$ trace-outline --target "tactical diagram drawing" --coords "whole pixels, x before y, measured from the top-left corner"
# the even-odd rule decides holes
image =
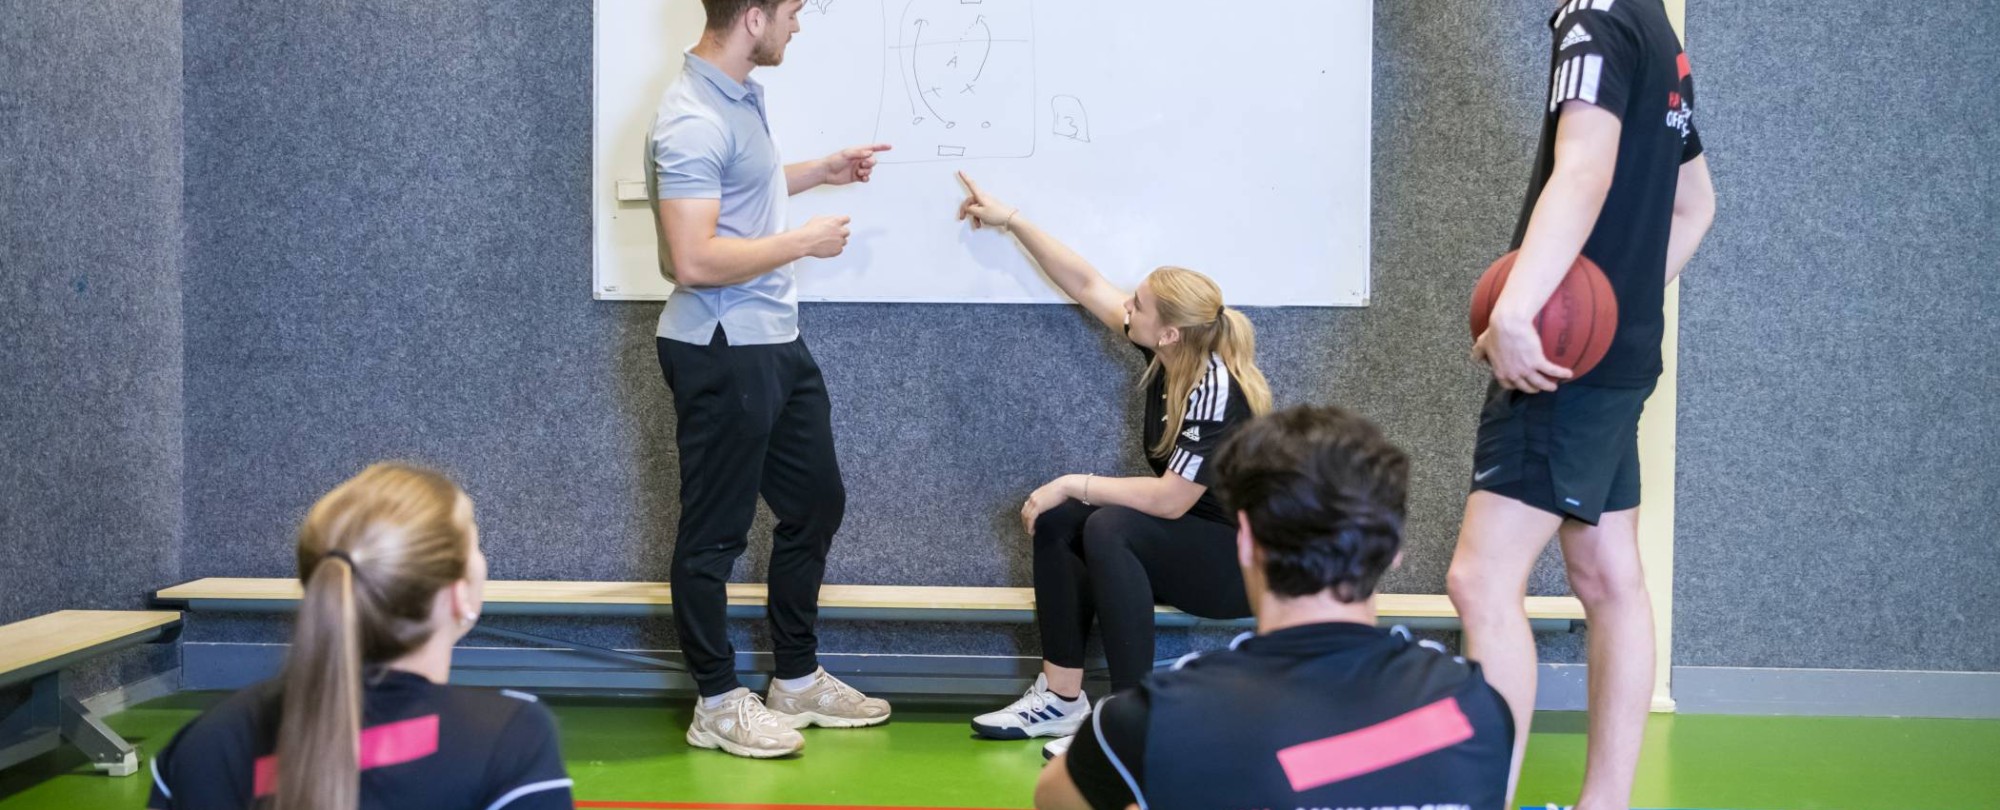
[[[897,144],[897,151],[883,156],[886,162],[973,158],[1028,157],[1034,153],[1037,113],[1032,4],[1029,0],[908,0],[898,15],[884,14],[890,58],[886,59],[882,102],[875,140]]]

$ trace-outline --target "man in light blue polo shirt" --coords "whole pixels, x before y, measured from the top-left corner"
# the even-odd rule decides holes
[[[883,145],[860,146],[817,160],[784,165],[770,134],[762,86],[748,77],[753,68],[780,64],[804,0],[703,0],[708,24],[701,41],[687,53],[682,75],[665,91],[650,137],[651,180],[662,249],[662,272],[677,285],[661,313],[656,340],[661,369],[674,398],[681,474],[681,511],[671,574],[674,619],[688,668],[702,693],[687,739],[691,745],[759,759],[794,754],[804,746],[797,729],[810,725],[847,728],[880,724],[891,716],[887,702],[866,697],[825,672],[816,661],[817,600],[828,550],[844,515],[845,492],[836,460],[825,381],[800,335],[793,263],[806,257],[829,258],[841,254],[849,234],[846,217],[820,217],[787,231],[786,198],[817,186],[867,182]],[[760,493],[778,519],[770,558],[768,610],[777,663],[767,703],[738,683],[727,627],[725,584],[736,559],[743,553]]]

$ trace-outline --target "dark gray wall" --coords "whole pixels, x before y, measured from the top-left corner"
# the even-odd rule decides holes
[[[0,416],[0,622],[63,607],[131,607],[159,583],[200,575],[288,575],[290,531],[312,497],[372,459],[406,456],[445,465],[476,494],[497,577],[663,579],[674,517],[672,419],[651,355],[652,306],[589,301],[589,4],[361,1],[308,6],[222,1],[139,3],[6,1],[0,32],[0,148],[0,376],[10,392]],[[2000,669],[2000,641],[1980,620],[2000,610],[1989,546],[1995,531],[1997,256],[1994,8],[1972,0],[1913,5],[1783,2],[1690,10],[1704,127],[1722,196],[1721,222],[1684,284],[1676,664],[1964,669]],[[1480,376],[1463,362],[1462,308],[1475,272],[1505,241],[1527,173],[1543,59],[1540,1],[1377,6],[1374,306],[1362,311],[1256,311],[1264,363],[1282,399],[1347,403],[1381,421],[1418,462],[1409,564],[1389,590],[1438,592],[1457,520]],[[1059,471],[1136,469],[1129,355],[1068,308],[820,305],[807,308],[807,334],[829,376],[852,501],[830,582],[1024,584],[1028,557],[1009,516],[1021,493]],[[830,627],[831,649],[1033,652],[1018,632]],[[671,644],[659,625],[578,629],[618,644]],[[1536,592],[1561,591],[1552,558],[1537,571]],[[1556,639],[1550,656],[1573,658],[1574,639]],[[740,573],[760,576],[761,542]]]
[[[178,0],[138,3],[108,0],[0,1],[0,392],[0,624],[63,608],[142,608],[147,593],[178,574],[182,509],[181,7]],[[142,655],[124,675],[144,674],[161,662]],[[78,686],[87,693],[107,681],[94,675]]]
[[[677,474],[670,403],[654,362],[651,332],[658,305],[595,303],[589,297],[590,4],[445,0],[285,4],[190,0],[187,4],[188,575],[288,575],[294,522],[318,492],[383,456],[425,459],[457,472],[476,498],[495,577],[663,580],[672,537]],[[1461,505],[1481,378],[1465,359],[1464,310],[1475,274],[1504,247],[1527,177],[1545,66],[1544,2],[1379,5],[1376,28],[1375,305],[1365,310],[1256,310],[1263,363],[1282,400],[1346,403],[1378,419],[1416,458],[1410,565],[1388,583],[1391,591],[1439,593]],[[1030,559],[1013,514],[1025,492],[1060,472],[1137,470],[1134,357],[1070,307],[813,305],[805,310],[805,333],[829,378],[851,509],[828,570],[830,583],[1027,584]],[[991,637],[964,630],[887,639],[867,628],[829,628],[829,647],[846,651],[990,649]],[[763,540],[757,541],[740,574],[760,576]],[[1544,565],[1537,592],[1560,589],[1555,567]]]
[[[1702,130],[1719,184],[1719,225],[1683,283],[1676,586],[1676,663],[1691,665],[2000,671],[2000,586],[1995,541],[2000,531],[2000,253],[1999,183],[2000,7],[1984,0],[1889,4],[1866,0],[1781,0],[1755,3],[1691,3],[1691,44]]]
[[[0,168],[0,376],[8,386],[0,458],[0,621],[64,607],[135,607],[152,587],[186,576],[288,574],[292,525],[316,494],[372,459],[407,456],[445,465],[475,492],[498,577],[663,579],[674,514],[672,418],[651,357],[652,306],[589,301],[589,4],[353,1],[305,7],[223,0],[127,4],[7,2],[0,32]],[[1912,5],[1786,1],[1721,12],[1696,3],[1691,16],[1703,122],[1722,195],[1721,222],[1684,284],[1676,664],[1964,669],[2000,669],[2000,641],[1980,620],[2000,610],[1989,549],[1996,523],[1996,287],[1994,9],[1972,0]],[[1375,305],[1363,311],[1256,311],[1265,365],[1283,399],[1347,403],[1381,421],[1418,462],[1410,555],[1391,591],[1438,592],[1458,515],[1480,376],[1463,362],[1462,307],[1475,272],[1504,243],[1527,172],[1541,72],[1541,2],[1380,5],[1376,11]],[[1022,492],[1059,471],[1135,469],[1130,356],[1067,308],[814,305],[806,310],[808,336],[830,377],[852,503],[830,582],[1025,584],[1028,556],[1008,517]],[[1020,633],[862,627],[830,629],[829,646],[847,651],[1033,651]],[[655,624],[580,630],[621,644],[670,644]],[[1560,592],[1552,558],[1537,572],[1536,592]],[[1574,639],[1557,639],[1551,657],[1572,658]],[[761,542],[740,573],[760,576]]]

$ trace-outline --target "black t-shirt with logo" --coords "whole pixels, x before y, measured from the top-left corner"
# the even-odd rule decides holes
[[[1622,123],[1613,185],[1582,253],[1602,267],[1613,287],[1619,304],[1618,333],[1600,365],[1579,380],[1612,388],[1649,386],[1660,374],[1666,259],[1680,165],[1702,154],[1702,143],[1693,121],[1694,91],[1690,65],[1660,0],[1573,0],[1563,3],[1551,18],[1552,38],[1550,87],[1537,163],[1512,245],[1519,249],[1535,207],[1555,165],[1555,137],[1562,104],[1575,101],[1591,104],[1618,116]]]
[[[1145,393],[1143,451],[1155,475],[1163,475],[1170,470],[1187,480],[1208,487],[1186,515],[1234,526],[1236,522],[1232,513],[1223,506],[1214,491],[1213,456],[1224,440],[1254,416],[1248,400],[1219,355],[1212,352],[1200,382],[1191,390],[1184,407],[1182,423],[1173,448],[1166,457],[1155,456],[1152,451],[1167,429],[1167,391],[1164,371],[1155,375],[1148,384]],[[1152,351],[1134,344],[1149,363],[1155,355]]]
[[[412,673],[378,668],[367,673],[360,743],[360,810],[568,810],[573,807],[571,783],[561,758],[552,714],[529,694],[439,685]],[[228,697],[184,727],[152,761],[153,789],[147,806],[156,810],[247,810],[271,807],[278,775],[275,754],[282,697],[281,683],[274,680],[250,687]]]
[[[1504,804],[1512,751],[1513,721],[1503,698],[1484,679],[1477,664],[1449,654],[1433,642],[1412,642],[1406,634],[1355,623],[1325,623],[1295,627],[1241,640],[1230,650],[1191,658],[1101,702],[1068,751],[1067,769],[1082,795],[1098,810],[1122,810],[1142,794],[1152,810],[1252,810],[1258,808],[1344,808],[1423,807],[1458,810],[1500,810]]]

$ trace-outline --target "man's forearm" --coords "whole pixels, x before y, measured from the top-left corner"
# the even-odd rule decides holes
[[[680,283],[691,287],[718,287],[742,283],[804,258],[805,254],[793,231],[756,239],[711,237],[688,254],[687,264],[681,264],[683,251],[672,251],[676,262],[676,274]]]
[[[1669,240],[1666,281],[1670,285],[1680,274],[1697,250],[1713,223],[1713,212],[1701,211],[1673,217]]]
[[[821,185],[826,181],[828,174],[824,161],[806,161],[786,165],[784,169],[789,195],[796,195]]]

